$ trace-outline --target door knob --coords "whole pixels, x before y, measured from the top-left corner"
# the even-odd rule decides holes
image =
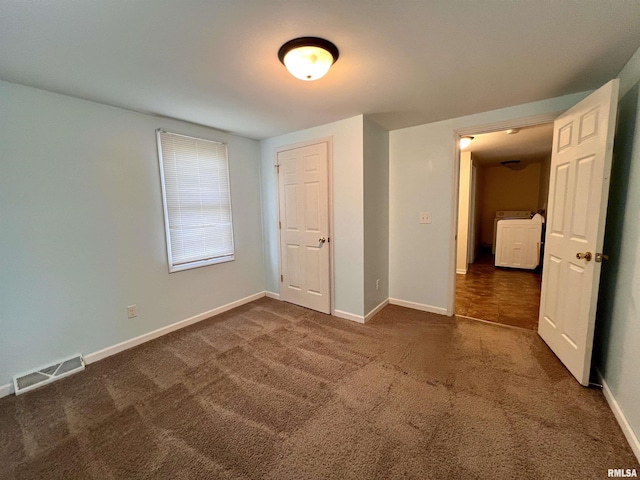
[[[584,259],[588,262],[591,261],[592,257],[592,253],[588,251],[585,253],[577,253],[576,256],[577,259]]]
[[[324,244],[326,242],[326,238],[324,237],[322,237],[318,240],[320,244]]]

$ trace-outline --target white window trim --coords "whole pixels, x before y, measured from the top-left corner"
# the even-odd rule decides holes
[[[173,273],[211,265],[229,262],[235,260],[235,241],[233,229],[233,220],[231,198],[230,173],[228,157],[228,152],[227,156],[228,187],[229,193],[231,228],[231,241],[233,252],[232,254],[208,259],[194,261],[182,264],[178,264],[174,265],[172,253],[168,208],[167,204],[165,180],[163,158],[161,140],[161,134],[166,133],[177,136],[210,142],[222,144],[225,143],[171,132],[161,129],[156,129],[156,135],[160,175],[163,206],[163,212],[165,228],[166,249],[167,255],[169,273]]]

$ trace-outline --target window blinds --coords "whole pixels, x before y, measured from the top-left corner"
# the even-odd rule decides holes
[[[225,144],[157,130],[158,144],[168,250],[169,268],[171,272],[227,261],[234,260],[234,250],[228,167],[227,148]]]

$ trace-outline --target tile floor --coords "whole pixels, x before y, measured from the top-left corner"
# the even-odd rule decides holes
[[[541,281],[541,274],[534,271],[494,267],[494,256],[486,253],[478,256],[475,263],[469,265],[469,272],[465,275],[460,274],[456,275],[456,291],[455,314],[519,327],[537,330]]]

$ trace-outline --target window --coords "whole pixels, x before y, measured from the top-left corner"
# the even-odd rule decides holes
[[[167,132],[158,129],[157,134],[169,267],[169,271],[174,272],[234,260],[234,250],[227,149],[225,144]]]

